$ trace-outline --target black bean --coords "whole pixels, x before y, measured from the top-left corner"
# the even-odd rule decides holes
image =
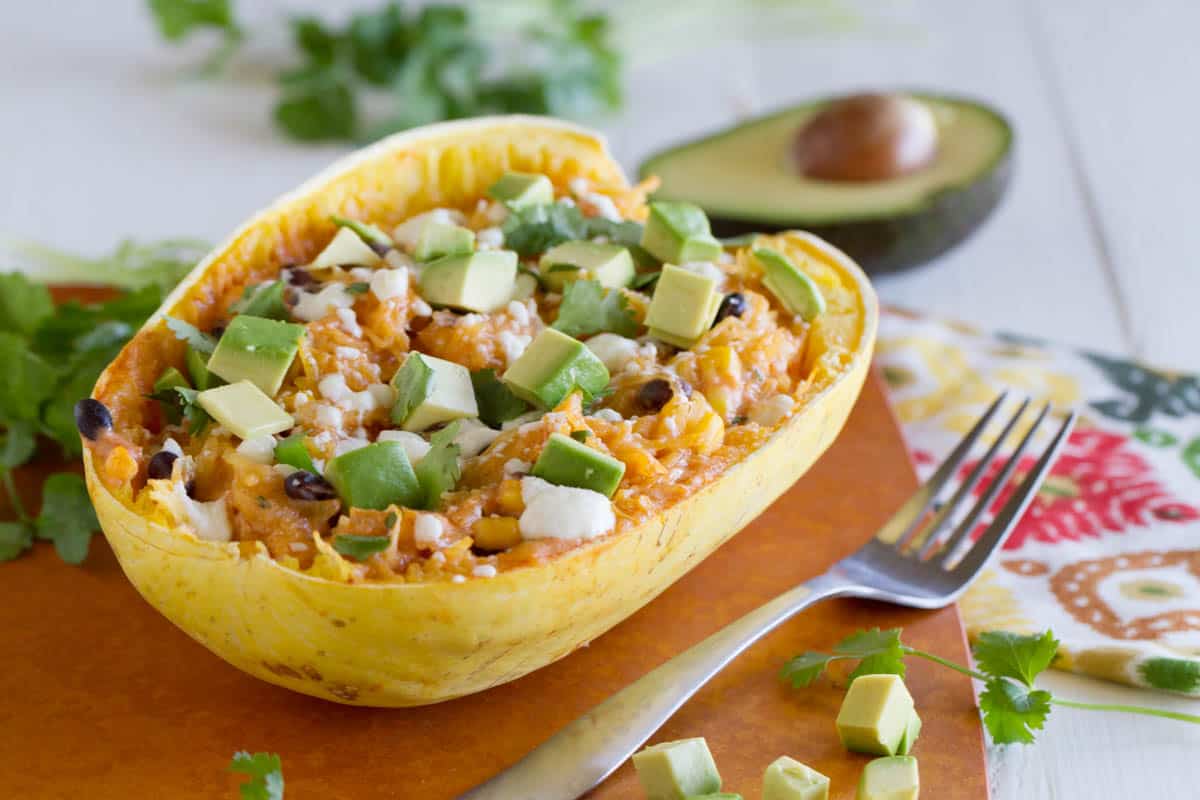
[[[155,454],[150,460],[147,467],[148,477],[151,479],[166,479],[171,477],[174,465],[178,457],[176,453],[165,450],[162,450]]]
[[[746,312],[746,302],[744,296],[738,292],[733,292],[724,297],[719,307],[715,320],[714,325],[720,322],[728,316],[740,317]]]
[[[185,485],[185,492],[189,498],[196,499],[196,482],[194,478],[188,480]]]
[[[294,286],[303,287],[311,285],[317,282],[310,272],[302,268],[292,268],[287,270],[287,279],[288,283]]]
[[[368,242],[368,246],[381,257],[385,257],[392,248],[392,246],[383,242],[374,241]]]
[[[635,404],[638,410],[644,413],[657,413],[672,399],[674,392],[669,382],[662,378],[655,378],[645,383],[639,388],[635,397]]]
[[[210,333],[214,338],[219,339],[222,337],[226,329],[225,325],[216,325],[211,329]]]
[[[299,470],[288,475],[284,480],[284,486],[285,492],[288,497],[296,500],[315,501],[336,499],[338,495],[335,489],[325,478],[307,471]]]
[[[77,402],[74,408],[74,417],[77,428],[81,435],[91,441],[95,441],[104,433],[111,430],[113,425],[111,413],[104,404],[93,398],[86,398]]]

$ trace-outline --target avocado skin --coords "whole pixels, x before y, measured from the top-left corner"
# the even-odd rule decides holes
[[[1013,159],[1011,148],[992,168],[967,186],[950,188],[931,197],[927,205],[921,210],[895,216],[841,223],[812,225],[799,220],[793,225],[765,224],[731,218],[710,217],[713,234],[722,238],[757,232],[771,233],[792,228],[804,230],[830,242],[847,254],[872,275],[896,272],[922,265],[949,251],[970,237],[996,209],[1008,189],[1012,170]]]

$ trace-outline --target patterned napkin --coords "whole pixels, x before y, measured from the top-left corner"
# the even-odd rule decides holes
[[[1200,696],[1200,380],[1195,376],[1160,371],[1132,362],[1007,334],[988,335],[966,325],[890,310],[883,315],[877,356],[920,477],[928,476],[1002,388],[1081,411],[1079,424],[1039,493],[997,559],[960,602],[969,636],[989,629],[1027,633],[1051,628],[1062,642],[1057,667],[1131,685]],[[1039,452],[1057,425],[1044,424],[1030,452]]]

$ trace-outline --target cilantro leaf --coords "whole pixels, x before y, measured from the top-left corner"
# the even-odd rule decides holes
[[[133,331],[122,323],[112,322],[111,326],[121,326],[115,329],[106,327],[111,323],[105,323],[92,334],[81,338],[80,343],[94,337],[97,346],[80,350],[69,357],[63,368],[58,385],[49,401],[43,406],[41,431],[55,439],[59,443],[67,457],[76,457],[80,455],[82,446],[74,420],[74,405],[77,400],[90,395],[101,372],[116,356]],[[97,336],[106,330],[113,335]]]
[[[1193,693],[1200,688],[1200,660],[1157,657],[1148,659],[1138,667],[1138,671],[1147,684],[1158,689],[1183,693]]]
[[[578,337],[603,332],[612,332],[624,336],[635,336],[638,330],[638,325],[631,312],[628,300],[620,290],[607,290],[596,280],[579,280],[571,283],[566,287],[557,319],[552,327],[567,335]]]
[[[453,441],[461,426],[461,421],[457,420],[431,436],[431,448],[415,467],[416,476],[423,492],[422,508],[432,510],[438,508],[443,494],[453,489],[461,474],[461,464],[459,458],[461,448]]]
[[[354,139],[359,126],[358,105],[350,83],[346,77],[321,71],[310,73],[296,74],[282,81],[285,88],[283,96],[273,110],[274,121],[283,131],[296,140],[309,142]]]
[[[281,760],[277,754],[261,752],[251,754],[241,750],[234,755],[228,768],[230,772],[246,775],[249,779],[240,785],[240,793],[242,800],[284,800],[284,783]]]
[[[166,407],[169,418],[181,419],[187,423],[187,428],[190,435],[195,436],[201,432],[211,419],[207,412],[196,402],[200,391],[186,386],[169,386],[150,395],[151,398],[157,400]]]
[[[375,536],[368,535],[338,534],[333,537],[332,543],[335,550],[339,553],[359,561],[365,560],[372,555],[386,550],[390,543],[390,537],[386,535]]]
[[[833,647],[836,654],[858,657],[868,655],[879,651],[900,650],[901,646],[900,637],[901,629],[889,629],[883,630],[876,628],[868,630],[861,630],[845,638]]]
[[[808,651],[787,661],[782,669],[781,676],[784,680],[788,681],[796,688],[808,687],[822,675],[829,663],[838,659],[838,657],[820,652]]]
[[[74,473],[65,472],[52,475],[46,481],[43,488],[42,510],[36,521],[37,538],[52,540],[59,555],[63,561],[72,564],[80,564],[86,558],[93,533],[99,529],[99,524],[90,500],[83,478]]]
[[[54,306],[49,290],[44,286],[34,283],[21,273],[0,273],[0,329],[26,336],[32,335],[39,326],[54,313]]]
[[[509,420],[516,418],[528,410],[528,404],[515,395],[496,375],[493,369],[481,369],[471,373],[471,379],[479,411],[479,419],[489,426],[496,427]]]
[[[169,239],[142,244],[127,238],[119,243],[112,253],[95,258],[82,257],[34,242],[16,242],[8,244],[17,256],[34,268],[31,272],[44,282],[65,284],[78,283],[107,285],[128,290],[138,290],[153,286],[162,294],[173,288],[196,264],[208,250],[208,243],[191,239]]]
[[[148,0],[149,7],[161,34],[170,41],[177,41],[183,39],[196,30],[208,27],[228,31],[237,29],[232,14],[231,0]]]
[[[12,560],[16,558],[32,547],[34,535],[34,527],[27,522],[17,521],[0,522],[0,562]]]
[[[230,309],[234,313],[282,321],[288,321],[292,318],[284,300],[285,284],[280,279],[246,287],[243,291],[242,296]]]
[[[1041,690],[1032,690],[1004,678],[994,677],[986,683],[985,691],[979,696],[979,704],[985,724],[994,742],[998,744],[1019,743],[1031,743],[1034,738],[1034,731],[1042,729],[1051,709],[1051,693]]]
[[[539,255],[554,246],[566,241],[586,238],[587,226],[585,219],[577,207],[559,203],[533,205],[518,209],[512,209],[502,225],[506,247],[527,258]]]
[[[210,355],[216,348],[216,339],[210,335],[201,331],[193,325],[183,320],[170,316],[165,317],[167,327],[174,333],[177,338],[185,342],[198,352]]]
[[[28,461],[33,455],[36,449],[36,444],[33,427],[30,423],[18,421],[8,425],[7,430],[0,432],[0,469],[10,470]]]
[[[429,396],[433,389],[434,371],[419,353],[413,352],[405,360],[403,364],[391,381],[396,394],[396,399],[391,412],[392,421],[401,425],[423,401]]]
[[[1041,634],[1023,635],[1001,631],[981,633],[972,647],[972,652],[980,670],[993,677],[1007,677],[1018,681],[1031,688],[1036,677],[1051,664],[1057,653],[1059,643],[1050,630]]]
[[[35,421],[39,419],[42,404],[53,395],[58,379],[58,372],[46,361],[29,350],[24,339],[12,333],[0,332],[0,372],[4,377],[0,382],[0,419],[10,421]]]
[[[636,290],[647,288],[656,283],[661,276],[661,270],[657,271],[637,274],[630,284],[630,288]]]

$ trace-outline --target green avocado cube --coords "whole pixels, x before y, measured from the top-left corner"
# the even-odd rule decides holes
[[[232,319],[209,359],[207,369],[230,383],[248,379],[269,396],[273,396],[279,389],[298,351],[300,341],[305,332],[304,326],[240,314]]]
[[[683,800],[690,795],[701,795],[717,793],[721,788],[721,778],[704,738],[691,738],[652,745],[633,755],[632,761],[648,800]]]
[[[644,322],[654,337],[685,349],[690,348],[702,334],[712,326],[722,299],[715,279],[672,265],[664,265]]]
[[[243,380],[199,392],[195,400],[212,418],[242,439],[247,439],[276,434],[294,426],[294,419],[250,380]]]
[[[517,254],[511,251],[497,250],[476,252],[470,254],[444,257],[426,265],[421,274],[420,281],[422,296],[431,304],[485,313],[497,310],[509,302],[514,291],[517,266]]]
[[[191,388],[191,385],[185,376],[176,367],[167,367],[153,385],[153,390],[156,394],[160,392],[167,391],[174,388]]]
[[[919,774],[918,763],[915,757],[905,755],[880,758],[870,761],[865,767],[861,775],[856,795],[856,800],[919,800]]]
[[[400,442],[386,441],[371,444],[335,457],[326,466],[325,477],[333,485],[344,502],[350,507],[383,510],[392,505],[416,507],[422,502],[423,494],[404,447]]]
[[[828,800],[831,779],[799,761],[783,755],[768,766],[764,774],[762,794],[762,800]]]
[[[690,203],[675,201],[659,201],[650,204],[648,218],[644,227],[640,246],[660,261],[679,264],[697,261],[712,261],[719,257],[722,251],[721,243],[712,236],[708,219],[702,209]]]
[[[910,716],[903,736],[898,746],[897,751],[897,755],[908,755],[911,751],[916,742],[922,727],[922,721],[915,709]]]
[[[439,424],[461,418],[478,417],[479,413],[470,373],[463,365],[413,351],[393,377],[392,385],[396,392],[396,401],[392,410],[392,420],[408,431],[422,431]]]
[[[910,718],[914,711],[914,702],[902,679],[895,674],[874,674],[857,677],[850,685],[836,720],[836,726],[843,744],[848,750],[877,755],[896,755],[908,728]]]
[[[625,463],[561,433],[553,433],[548,439],[532,469],[531,474],[553,484],[582,488],[597,492],[611,498],[620,482],[625,470]]]
[[[604,244],[588,241],[568,241],[551,248],[542,255],[539,265],[543,280],[549,290],[561,292],[567,282],[578,279],[594,279],[607,288],[621,288],[629,285],[636,273],[633,258],[627,248],[612,244]]]
[[[799,316],[806,321],[811,321],[824,312],[826,308],[826,301],[818,286],[810,277],[795,266],[792,261],[779,252],[769,248],[755,248],[752,253],[765,270],[763,285],[771,291],[790,312]]]
[[[319,474],[312,459],[307,447],[307,437],[302,433],[298,432],[277,442],[274,451],[275,461],[280,464],[284,464],[298,469],[307,471],[315,474]]]
[[[202,391],[215,386],[221,381],[209,371],[207,367],[209,356],[196,350],[189,344],[185,354],[185,367],[195,389]]]
[[[552,328],[544,328],[525,350],[509,367],[501,379],[517,397],[542,408],[553,408],[577,388],[589,396],[594,396],[608,386],[609,374],[602,361],[580,341]]]
[[[475,233],[467,228],[448,223],[430,222],[423,227],[417,238],[413,256],[417,261],[427,262],[448,256],[468,254],[475,249]]]
[[[553,202],[554,192],[552,184],[546,176],[539,174],[516,172],[507,172],[487,189],[488,195],[517,209],[533,205],[547,204]]]
[[[310,269],[321,269],[345,266],[353,266],[376,267],[383,261],[380,255],[373,249],[350,227],[340,227],[333,238],[310,265]]]

